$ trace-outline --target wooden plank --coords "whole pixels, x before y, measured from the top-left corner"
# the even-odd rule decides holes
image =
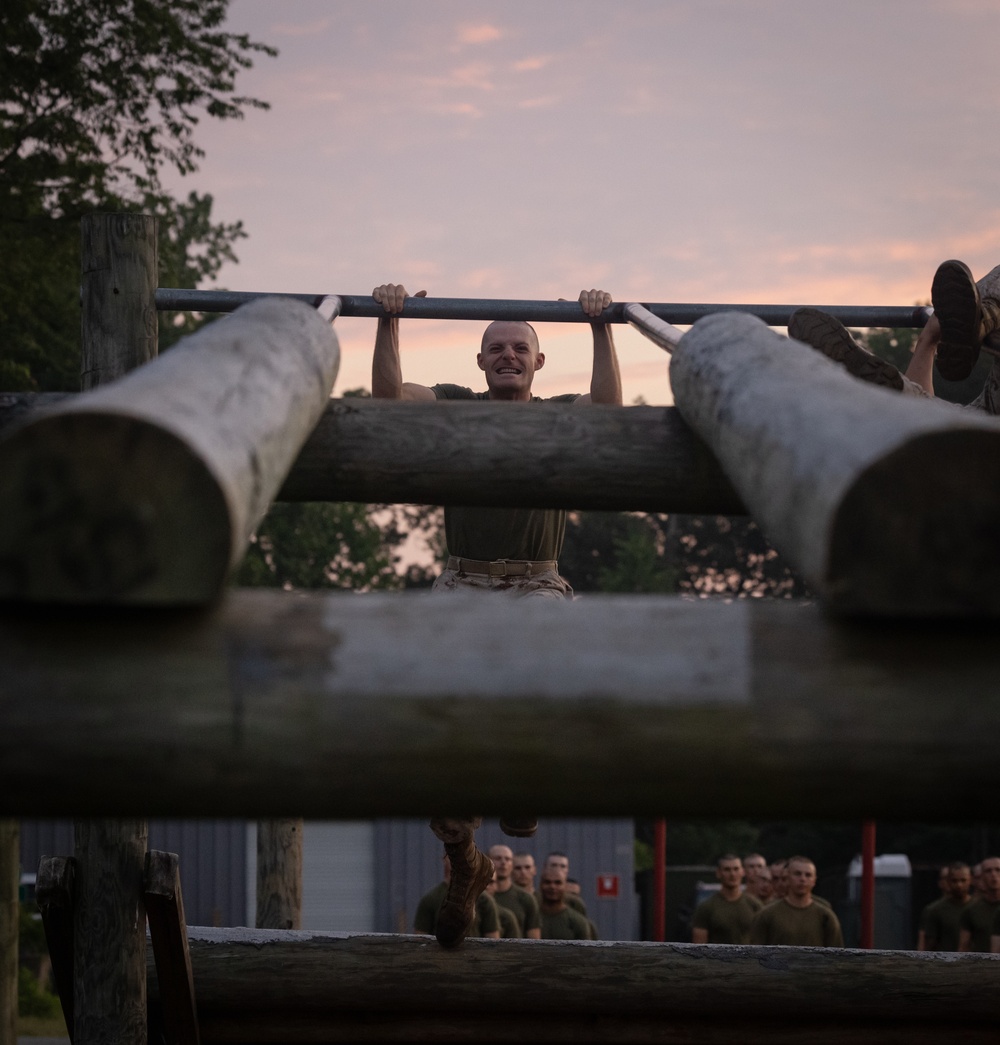
[[[778,818],[934,819],[994,817],[992,775],[1000,750],[1000,706],[996,686],[1000,654],[989,625],[831,621],[816,605],[788,601],[694,602],[670,596],[592,596],[572,603],[418,594],[295,594],[238,590],[212,611],[86,614],[6,609],[0,616],[0,655],[5,683],[0,692],[0,811],[42,816],[87,811],[181,816],[328,817],[422,816],[461,800],[486,814],[531,804],[547,815],[746,816]]]
[[[785,1030],[778,1040],[822,1041],[873,1040],[880,1029],[910,1030],[915,1041],[984,1040],[1000,1018],[1000,998],[994,988],[1000,968],[999,956],[866,951],[838,949],[605,942],[467,940],[459,951],[448,952],[423,936],[190,928],[203,1042],[398,1040],[470,1040],[458,1033],[476,1024],[475,1040],[511,1041],[511,1023],[530,1040],[573,1041],[639,1041],[719,1041],[722,1031],[756,1043],[776,1028]]]
[[[195,604],[215,598],[327,403],[340,355],[329,324],[301,302],[264,299],[184,340],[165,355],[111,384],[58,404],[5,439],[0,450],[0,564],[0,597],[30,601],[96,604]]]
[[[276,496],[278,500],[396,503],[515,505],[602,510],[637,510],[708,514],[745,514],[743,505],[707,447],[691,431],[674,407],[589,407],[581,410],[555,404],[536,404],[523,410],[519,404],[465,403],[409,403],[349,397],[329,401]],[[65,398],[20,393],[0,395],[0,433],[22,423],[43,407]],[[545,447],[542,453],[511,455],[510,445]]]
[[[36,874],[36,896],[51,961],[54,983],[59,996],[66,1025],[71,1041],[74,1039],[74,943],[75,861],[69,857],[42,856]]]
[[[670,374],[677,405],[690,425],[707,442],[766,536],[836,613],[909,617],[997,617],[1000,609],[1000,420],[939,401],[900,395],[853,378],[813,349],[782,337],[751,316],[730,314],[707,317],[690,329],[671,356]]]
[[[200,1041],[193,978],[177,854],[150,850],[146,854],[143,880],[145,904],[156,974],[156,998],[162,1017],[166,1045],[197,1045]]]
[[[20,841],[20,826],[17,820],[0,818],[0,1041],[16,1042],[17,1033],[18,997]]]
[[[256,927],[268,929],[301,929],[303,846],[303,821],[300,817],[259,821],[257,825],[257,842]]]

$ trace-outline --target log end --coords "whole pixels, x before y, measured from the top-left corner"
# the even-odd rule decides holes
[[[1000,617],[1000,431],[979,427],[931,432],[915,437],[862,472],[843,498],[833,520],[827,575],[823,589],[829,609],[845,614],[914,617]]]
[[[219,595],[229,570],[233,540],[230,512],[219,484],[200,460],[177,437],[145,421],[114,412],[88,411],[49,415],[13,433],[0,450],[0,599],[45,603],[178,605],[204,603]]]

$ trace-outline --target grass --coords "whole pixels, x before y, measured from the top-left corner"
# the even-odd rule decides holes
[[[65,1022],[61,1014],[55,1017],[21,1016],[18,1020],[18,1036],[33,1037],[69,1038]]]

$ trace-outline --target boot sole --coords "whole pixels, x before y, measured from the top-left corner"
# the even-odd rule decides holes
[[[836,318],[818,309],[802,308],[793,313],[789,320],[788,331],[790,337],[808,344],[832,360],[842,365],[854,376],[874,384],[900,391],[904,388],[902,376],[894,366],[863,348],[854,341],[849,332]]]
[[[932,303],[941,328],[941,339],[936,352],[935,364],[942,378],[951,381],[962,381],[970,375],[979,355],[979,335],[981,316],[979,292],[969,268],[962,261],[952,260],[941,264],[936,271],[932,285]]]

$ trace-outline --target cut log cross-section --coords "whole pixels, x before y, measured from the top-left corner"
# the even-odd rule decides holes
[[[755,317],[731,312],[701,319],[680,341],[672,356],[670,372],[676,403],[686,421],[706,441],[750,512],[766,534],[835,613],[908,617],[999,615],[1000,604],[1000,421],[941,401],[901,395],[859,381],[809,347],[776,334]]]
[[[304,303],[265,298],[196,333],[164,355],[115,382],[65,401],[13,433],[0,447],[0,502],[0,597],[60,603],[199,604],[215,597],[285,478],[298,453],[327,404],[340,358],[331,326]]]

